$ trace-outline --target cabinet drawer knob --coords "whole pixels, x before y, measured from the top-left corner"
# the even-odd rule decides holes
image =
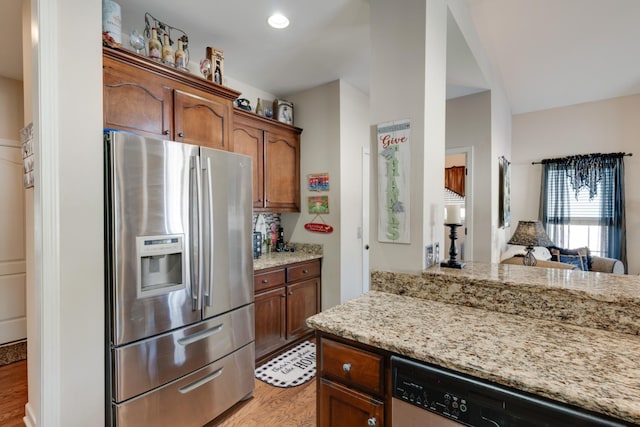
[[[165,130],[164,130],[163,134],[165,135],[169,135],[170,131],[171,130],[167,129]]]
[[[344,363],[343,365],[343,369],[346,373],[350,372],[351,368],[351,364],[349,363]]]
[[[289,295],[293,295],[293,291],[289,291],[288,294]]]
[[[264,284],[268,284],[269,282],[269,280],[267,279],[263,279],[262,282]]]
[[[303,269],[302,273],[304,274],[308,274],[308,270],[307,269]]]
[[[370,417],[367,422],[369,427],[375,427],[377,425],[377,421],[375,417]]]
[[[183,136],[184,138],[184,132],[179,132],[178,136],[182,138]]]

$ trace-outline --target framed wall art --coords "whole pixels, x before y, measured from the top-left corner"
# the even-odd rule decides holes
[[[211,64],[211,73],[207,76],[208,80],[209,80],[221,85],[223,84],[224,68],[224,54],[222,50],[216,49],[212,47],[206,47],[206,57],[210,60]]]
[[[499,227],[509,227],[510,225],[510,163],[503,155],[499,159]]]
[[[377,124],[378,168],[378,241],[386,243],[401,243],[406,244],[410,243],[410,165],[411,161],[410,154],[411,125],[409,119]]]
[[[293,103],[289,101],[278,99],[274,100],[273,113],[273,117],[277,120],[286,124],[293,125],[294,119],[294,110]]]
[[[309,191],[329,191],[329,173],[319,173],[317,174],[308,174],[308,187]]]

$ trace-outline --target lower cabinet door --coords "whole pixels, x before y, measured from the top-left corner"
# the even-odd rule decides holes
[[[323,427],[340,427],[344,426],[357,427],[384,427],[384,404],[368,395],[349,389],[339,384],[324,379],[320,379],[319,395],[318,398],[320,405],[318,409],[318,426]]]
[[[257,360],[263,356],[281,347],[287,343],[286,328],[286,287],[282,287],[262,292],[255,295],[255,347]]]
[[[287,286],[287,340],[293,340],[312,331],[306,324],[306,319],[311,316],[318,313],[318,308],[320,279],[317,278]]]

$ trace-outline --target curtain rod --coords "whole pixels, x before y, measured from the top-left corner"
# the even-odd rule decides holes
[[[541,164],[546,160],[557,160],[555,159],[545,159],[537,162],[535,161],[531,162],[532,165]],[[621,152],[622,156],[631,156],[634,154],[632,153],[622,153]],[[590,156],[590,154],[586,154],[588,155],[583,155],[569,156],[566,157],[575,157],[586,156]],[[557,158],[558,160],[564,158],[560,157],[562,158]],[[596,155],[598,154],[593,154]]]

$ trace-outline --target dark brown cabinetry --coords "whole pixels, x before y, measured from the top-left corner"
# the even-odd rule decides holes
[[[231,150],[232,102],[240,93],[197,77],[154,62],[144,57],[123,50],[103,48],[103,89],[104,127],[125,130],[151,137],[167,139],[225,150]]]
[[[256,362],[259,363],[271,355],[311,335],[313,331],[305,325],[306,318],[320,312],[320,294],[321,284],[320,259],[257,271],[254,277],[255,295],[255,340]]]
[[[317,384],[317,425],[321,427],[334,427],[348,425],[356,425],[381,427],[389,424],[390,411],[384,409],[389,406],[390,399],[386,385],[390,379],[389,362],[389,355],[378,350],[361,344],[318,333],[317,338],[319,364],[318,368],[319,378]]]
[[[300,139],[301,129],[259,116],[236,108],[234,112],[233,143],[233,151],[251,156],[253,160],[254,176],[254,211],[293,212],[300,212]]]

